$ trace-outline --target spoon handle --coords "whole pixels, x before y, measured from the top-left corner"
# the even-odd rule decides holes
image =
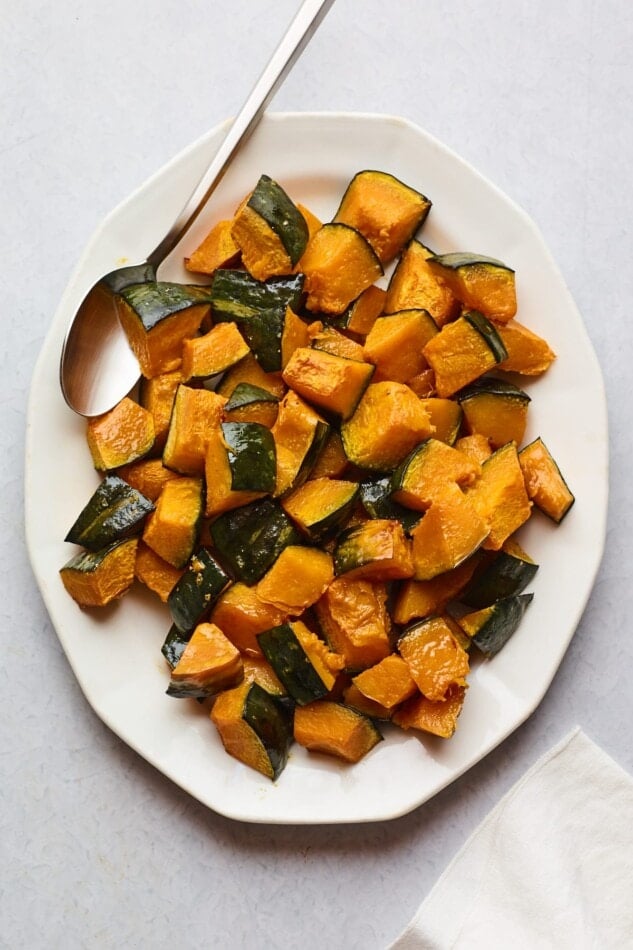
[[[165,237],[146,259],[155,271],[177,244],[196,219],[222,178],[238,149],[251,135],[262,116],[266,107],[326,15],[335,0],[305,0],[230,128],[225,138],[183,209]]]

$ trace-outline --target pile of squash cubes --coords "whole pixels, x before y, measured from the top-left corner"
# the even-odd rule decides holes
[[[559,523],[575,500],[541,438],[523,445],[530,396],[512,380],[544,373],[555,358],[547,342],[516,320],[515,272],[499,260],[471,253],[435,254],[416,237],[432,206],[425,196],[385,172],[369,170],[354,176],[332,221],[323,223],[264,174],[230,220],[219,221],[186,262],[192,283],[147,282],[118,289],[120,319],[142,370],[140,390],[88,424],[86,441],[102,481],[65,538],[82,548],[60,571],[64,586],[82,608],[106,605],[140,581],[168,606],[172,623],[162,648],[169,670],[169,695],[210,701],[210,716],[228,753],[272,779],[281,774],[291,742],[356,763],[381,739],[380,722],[449,738],[463,706],[472,651],[492,657],[514,633],[533,594],[523,593],[538,568],[514,537],[536,508]]]

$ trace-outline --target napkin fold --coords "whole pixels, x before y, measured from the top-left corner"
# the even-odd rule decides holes
[[[622,950],[633,947],[633,780],[578,728],[542,757],[517,783],[482,822],[444,872],[403,933],[391,945],[389,950],[494,950],[508,945],[513,950]]]

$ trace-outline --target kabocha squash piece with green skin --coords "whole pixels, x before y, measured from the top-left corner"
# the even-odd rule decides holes
[[[279,697],[287,697],[285,690],[270,664],[261,656],[249,656],[243,657],[243,663],[244,679],[248,682],[255,682],[269,693]]]
[[[301,543],[301,536],[291,521],[276,501],[269,498],[264,499],[222,514],[211,525],[211,533],[215,547],[234,577],[246,584],[251,585],[259,581],[276,560],[283,549],[289,545]]]
[[[353,682],[352,682],[343,689],[342,696],[343,704],[359,712],[373,720],[379,720],[388,721],[391,719],[393,710],[389,709],[370,699],[363,694]]]
[[[315,613],[321,630],[332,650],[343,657],[346,669],[356,671],[370,667],[391,653],[391,621],[387,606],[387,585],[344,575],[335,579],[315,606]]]
[[[248,199],[235,216],[230,234],[241,251],[242,261],[247,271],[258,280],[264,280],[272,276],[288,274],[298,262],[306,247],[309,235],[307,223],[300,211],[281,186],[267,175],[262,175]]]
[[[372,667],[355,676],[353,682],[366,697],[378,703],[383,707],[391,710],[417,692],[417,687],[406,662],[398,654],[391,654]]]
[[[286,623],[263,632],[257,637],[262,652],[289,695],[301,706],[328,695],[334,685],[337,673],[343,666],[342,658],[330,652],[325,644],[300,621]]]
[[[274,605],[287,615],[298,616],[311,606],[319,599],[333,579],[334,575],[332,559],[328,553],[318,548],[294,545],[285,548],[271,567],[256,586],[256,592],[261,599]]]
[[[472,500],[453,482],[435,499],[418,524],[411,532],[414,580],[426,581],[452,570],[471,557],[486,540],[489,533],[488,523],[480,514]]]
[[[250,352],[250,348],[239,331],[235,323],[228,322],[215,325],[204,335],[185,340],[183,344],[182,359],[182,382],[188,382],[192,379],[204,380],[224,372],[243,358]]]
[[[449,445],[454,446],[460,431],[463,414],[460,404],[452,399],[436,397],[421,398],[422,404],[425,409],[434,428],[434,438]]]
[[[120,320],[131,348],[138,360],[143,375],[148,378],[176,369],[180,366],[183,340],[195,336],[209,311],[209,291],[204,288],[167,282],[150,282],[128,286],[121,290],[116,298]]]
[[[411,577],[413,572],[410,544],[404,533],[401,523],[397,520],[375,519],[346,530],[339,535],[334,553],[334,564],[336,575],[346,574],[351,577],[371,579],[377,581],[394,580]]]
[[[182,477],[178,473],[165,467],[159,457],[149,459],[142,459],[120,468],[114,473],[124,480],[129,485],[137,490],[152,502],[156,502],[163,488],[168,481]]]
[[[217,222],[201,243],[184,262],[187,270],[195,273],[211,275],[220,268],[227,268],[237,263],[240,255],[240,250],[231,236],[231,230],[233,226],[233,219],[228,219]]]
[[[486,437],[480,434],[464,436],[457,439],[454,447],[468,456],[475,462],[481,465],[493,453],[489,442]]]
[[[318,542],[337,531],[352,512],[358,497],[360,486],[355,482],[325,478],[311,479],[284,497],[281,501],[282,507],[298,527],[311,541]]]
[[[391,175],[381,171],[365,170],[356,174],[348,186],[333,221],[348,224],[362,233],[372,246],[383,265],[393,260],[421,226],[429,213],[432,203],[428,198]]]
[[[387,475],[364,479],[359,486],[360,499],[364,509],[371,519],[386,519],[399,521],[408,534],[419,521],[421,516],[420,512],[414,511],[399,504],[392,498],[392,481],[391,476]]]
[[[97,552],[114,542],[135,534],[140,534],[147,515],[155,509],[152,502],[118,476],[112,474],[105,476],[81,512],[66,536],[65,541],[81,545],[90,551]]]
[[[494,450],[509,442],[513,441],[519,446],[523,440],[527,423],[528,408],[530,401],[529,395],[507,380],[486,376],[472,383],[456,394],[456,399],[463,410],[465,426],[468,433],[485,435]]]
[[[221,421],[226,398],[206,389],[196,389],[180,384],[175,397],[168,434],[163,454],[163,465],[185,475],[203,475],[209,434]]]
[[[301,269],[305,276],[305,289],[308,295],[306,303],[307,309],[315,313],[340,314],[365,290],[377,281],[384,274],[381,264],[369,243],[360,232],[347,225],[339,223],[330,223],[322,226],[310,239],[300,262]]]
[[[161,454],[166,441],[175,397],[178,386],[182,381],[182,374],[180,369],[166,373],[162,373],[149,379],[143,377],[140,384],[139,395],[140,404],[153,415],[155,437],[152,449],[152,454]]]
[[[231,579],[213,553],[206,548],[200,548],[191,558],[183,574],[169,595],[168,604],[174,623],[182,633],[190,632],[210,613],[217,599],[230,584]]]
[[[349,763],[357,763],[383,738],[375,724],[366,716],[356,710],[338,703],[327,700],[320,700],[296,709],[294,719],[294,737],[296,742],[311,751],[333,755]]]
[[[508,354],[505,360],[498,367],[507,372],[514,372],[522,375],[537,376],[545,372],[557,357],[547,342],[547,341],[514,319],[505,324],[498,324],[497,329]]]
[[[433,701],[420,694],[412,697],[396,710],[392,718],[394,723],[404,730],[415,729],[442,738],[448,739],[454,735],[457,725],[457,721],[463,707],[466,693],[465,686],[453,686],[448,689],[444,699],[437,701]]]
[[[448,618],[438,616],[426,619],[406,629],[398,641],[398,652],[407,664],[414,680],[423,695],[432,702],[444,699],[449,688],[455,686],[465,686],[469,667],[468,655],[458,642]]]
[[[324,326],[318,322],[310,326],[309,331],[310,338],[309,343],[312,348],[324,351],[336,356],[360,362],[365,361],[363,346],[332,326]]]
[[[522,449],[519,455],[519,461],[524,478],[528,496],[539,509],[556,523],[560,523],[573,504],[575,499],[549,450],[540,437]]]
[[[157,594],[162,603],[167,603],[168,597],[182,574],[182,570],[173,566],[162,558],[146,544],[140,540],[137,548],[134,572],[136,579],[150,590]]]
[[[380,287],[373,285],[362,292],[346,309],[343,313],[331,318],[331,323],[335,326],[361,336],[366,336],[370,331],[375,321],[383,311],[385,306],[386,291]]]
[[[258,281],[245,271],[226,269],[220,269],[215,272],[210,291],[210,301],[215,322],[229,321],[237,323],[242,332],[249,321],[265,311],[279,311],[284,315],[287,307],[298,310],[303,296],[304,276],[299,274],[271,278],[266,281]]]
[[[155,438],[154,420],[150,412],[129,397],[125,397],[111,410],[99,416],[91,418],[87,425],[87,442],[95,469],[99,471],[108,471],[130,463],[148,454],[153,446]]]
[[[295,350],[310,344],[310,331],[309,324],[302,320],[289,306],[286,309],[280,347],[281,351],[281,370],[285,369]]]
[[[205,466],[206,484],[206,502],[205,513],[208,518],[250,503],[271,492],[275,486],[276,470],[275,444],[269,429],[257,423],[231,423],[222,424],[209,433]]]
[[[326,413],[345,420],[351,417],[369,383],[374,372],[374,367],[369,363],[349,359],[309,347],[303,347],[295,350],[282,375],[287,385],[304,399]]]
[[[383,379],[406,382],[428,366],[422,351],[424,347],[439,331],[433,319],[427,311],[410,309],[378,317],[365,340],[364,349],[365,358],[376,366],[376,379]]]
[[[171,670],[177,665],[177,664],[191,636],[192,631],[181,632],[175,624],[172,624],[164,641],[161,647],[161,652]]]
[[[154,511],[148,516],[143,533],[143,541],[163,559],[176,568],[184,568],[192,554],[197,542],[200,521],[203,510],[203,483],[201,478],[184,476],[167,482],[158,499]]]
[[[494,656],[507,642],[516,631],[526,610],[533,598],[533,593],[523,593],[500,600],[489,606],[472,613],[460,617],[458,621],[459,625],[471,639],[474,644],[488,657]]]
[[[435,375],[435,384],[437,395],[443,398],[450,397],[503,361],[507,356],[507,352],[495,327],[484,315],[476,311],[469,311],[454,321],[444,326],[439,334],[431,339],[424,348],[424,355]]]
[[[224,407],[224,420],[234,422],[257,422],[271,429],[277,417],[279,398],[272,393],[255,385],[245,382],[238,383]]]
[[[286,391],[286,387],[279,373],[268,373],[264,371],[253,354],[251,353],[224,374],[220,382],[216,387],[215,392],[229,400],[236,388],[242,384],[248,384],[267,391],[277,399],[281,399]]]
[[[238,686],[219,695],[214,702],[211,712],[211,719],[215,724],[224,747],[228,754],[272,780],[278,778],[286,764],[292,739],[292,714],[284,704],[281,698],[266,690],[256,682],[245,681]]]
[[[81,608],[104,606],[121,597],[131,586],[134,580],[134,568],[138,538],[129,538],[116,541],[97,551],[85,551],[76,555],[64,565],[60,571],[60,576],[66,590]]]
[[[319,414],[293,391],[289,390],[279,404],[277,420],[271,430],[275,441],[277,470],[274,495],[279,497],[304,483],[310,474],[324,446],[330,431],[330,426]]]
[[[415,510],[423,511],[429,508],[433,501],[440,497],[455,484],[465,487],[475,482],[481,473],[481,467],[458,450],[434,438],[429,438],[418,445],[397,468],[392,477],[392,494],[395,501]]]
[[[515,444],[510,442],[496,451],[482,464],[480,477],[474,485],[468,489],[468,498],[474,505],[481,518],[488,522],[489,534],[483,544],[484,549],[495,551],[530,518],[532,504],[528,495]]]
[[[393,312],[405,309],[420,308],[427,310],[439,328],[459,316],[460,304],[449,288],[440,282],[431,270],[428,260],[435,255],[418,240],[412,240],[404,250],[389,282],[384,308],[386,312]]]
[[[349,461],[361,468],[383,472],[393,470],[417,444],[432,434],[432,427],[428,415],[417,396],[403,383],[385,381],[376,383],[370,383],[351,418],[341,425],[341,434],[345,451]]]
[[[255,587],[249,587],[241,582],[237,582],[226,589],[217,600],[210,617],[211,621],[219,626],[244,656],[261,656],[261,650],[256,638],[258,634],[274,626],[278,626],[288,619],[288,614],[274,605],[266,602],[260,598]]]
[[[310,472],[310,479],[325,478],[340,478],[345,475],[349,467],[349,463],[344,450],[340,434],[336,429],[332,429],[327,435],[322,447]]]
[[[510,538],[503,545],[500,551],[477,571],[463,591],[459,592],[459,600],[470,607],[484,608],[498,601],[521,593],[533,579],[538,569],[538,565],[529,556],[516,541]]]
[[[452,600],[461,599],[461,593],[473,576],[481,560],[481,553],[476,551],[474,555],[454,568],[426,581],[410,580],[404,581],[398,590],[392,610],[392,617],[396,624],[405,625],[416,619],[421,619],[442,612]]]
[[[177,698],[188,698],[203,699],[238,684],[243,679],[243,665],[239,650],[232,644],[218,627],[211,623],[201,623],[194,630],[171,673],[167,694]]]
[[[507,322],[516,314],[517,306],[514,270],[497,259],[477,254],[459,252],[433,256],[429,260],[429,265],[432,271],[466,307],[481,311],[488,317],[500,323]]]

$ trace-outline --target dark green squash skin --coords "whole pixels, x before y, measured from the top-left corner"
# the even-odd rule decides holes
[[[345,522],[353,510],[359,495],[360,486],[356,485],[353,489],[350,490],[349,496],[339,508],[330,510],[327,514],[320,513],[316,521],[311,524],[305,524],[301,526],[303,531],[310,540],[314,542],[320,542],[337,531]]]
[[[406,508],[393,500],[391,496],[394,489],[392,483],[392,476],[387,475],[368,478],[360,482],[360,499],[367,513],[371,518],[395,520],[400,521],[406,533],[411,532],[419,522],[423,513]]]
[[[244,271],[228,269],[220,269],[215,272],[210,291],[210,301],[212,305],[214,320],[218,322],[227,321],[237,323],[241,330],[244,323],[266,310],[276,310],[284,314],[289,305],[294,311],[299,307],[303,294],[304,275],[298,274],[287,277],[274,277],[263,282],[257,280]]]
[[[461,404],[482,395],[493,395],[505,400],[514,400],[528,404],[532,398],[523,390],[506,380],[491,376],[484,376],[460,390],[453,398]]]
[[[72,558],[62,567],[61,571],[72,571],[85,574],[91,573],[98,569],[114,550],[131,539],[123,538],[112,542],[97,551],[81,551]]]
[[[98,551],[110,544],[135,534],[140,534],[145,518],[155,507],[151,501],[118,476],[110,474],[105,476],[65,537],[65,541],[78,544],[92,551]]]
[[[523,559],[513,554],[501,550],[489,564],[485,566],[481,572],[476,574],[459,597],[460,601],[468,606],[480,609],[490,606],[496,602],[521,593],[534,577],[538,569],[538,564]]]
[[[308,228],[305,220],[295,205],[281,186],[267,175],[262,175],[248,201],[247,205],[262,218],[280,239],[291,261],[293,267],[297,264],[305,249],[309,235]]]
[[[489,616],[480,627],[476,634],[471,637],[472,641],[487,657],[491,657],[498,653],[516,631],[526,610],[533,598],[533,593],[516,595],[497,602],[489,608]]]
[[[496,269],[499,268],[514,273],[513,269],[498,259],[483,255],[467,252],[452,252],[441,255],[433,255],[430,261],[452,270],[458,270],[465,267],[480,265],[487,265]]]
[[[244,382],[240,382],[235,388],[224,408],[226,412],[263,402],[278,403],[280,399],[272,393],[252,384]]]
[[[163,644],[161,648],[161,651],[171,669],[175,667],[179,661],[192,635],[192,629],[185,633],[181,632],[175,624],[172,624]]]
[[[290,624],[286,623],[270,629],[257,635],[257,639],[265,657],[288,693],[298,705],[302,706],[326,696],[329,692],[297,638]]]
[[[480,312],[475,310],[471,310],[463,314],[464,319],[480,334],[487,344],[496,362],[500,363],[507,359],[508,355],[506,348],[498,332],[490,321]]]
[[[240,331],[265,372],[276,372],[280,370],[282,365],[281,346],[285,320],[285,310],[273,307],[262,311],[239,324]]]
[[[219,562],[207,548],[201,548],[190,560],[187,568],[170,593],[167,602],[175,625],[181,633],[191,633],[209,612],[220,595],[231,584],[231,579]]]
[[[231,471],[231,490],[240,491],[273,492],[276,480],[276,452],[274,438],[269,429],[259,423],[232,422],[221,425],[225,442],[229,447],[228,458]]]
[[[297,473],[295,480],[288,490],[290,491],[302,485],[308,478],[320,454],[324,447],[331,430],[330,424],[324,421],[318,421],[315,427],[312,441],[308,450],[305,455]]]
[[[269,497],[221,514],[211,525],[211,534],[218,553],[234,576],[249,586],[259,581],[276,560],[283,549],[288,545],[301,543],[301,537],[292,522],[278,504]]]
[[[289,750],[293,740],[293,706],[268,692],[255,681],[251,685],[244,702],[242,717],[259,738],[267,754],[273,773],[273,781],[281,774],[287,762]]]
[[[129,285],[120,290],[119,294],[138,317],[147,332],[163,320],[181,311],[194,306],[211,302],[209,288],[193,285],[187,285],[169,282],[154,281]]]

